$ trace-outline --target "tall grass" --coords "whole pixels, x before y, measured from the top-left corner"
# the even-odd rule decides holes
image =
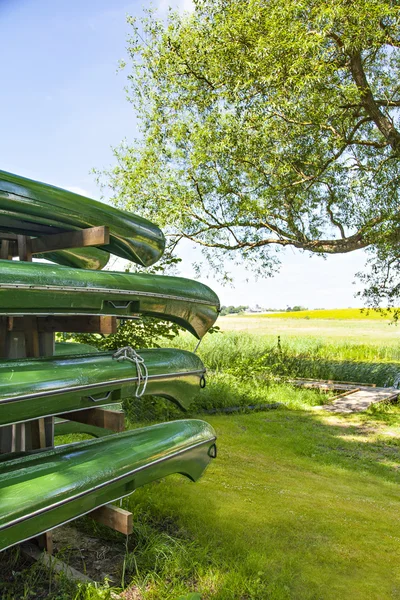
[[[242,389],[243,382],[251,383],[253,394],[261,380],[269,384],[276,382],[276,377],[287,378],[297,377],[373,383],[379,386],[390,386],[397,383],[400,375],[400,345],[384,345],[356,344],[345,340],[341,342],[324,341],[310,337],[287,338],[283,342],[276,336],[253,335],[248,333],[231,331],[207,336],[199,346],[198,353],[211,374],[211,380],[216,384],[223,376],[232,375],[229,385],[237,392],[239,385]],[[174,345],[192,351],[194,344],[191,336],[184,334],[173,340]]]
[[[311,336],[281,337],[280,342],[282,351],[289,355],[306,355],[322,359],[343,361],[390,362],[400,362],[400,343],[387,345],[383,343],[375,345],[372,339],[370,343],[357,343],[346,340],[340,341],[325,340]],[[278,335],[260,335],[239,331],[229,331],[206,336],[199,345],[198,353],[210,369],[216,370],[225,366],[229,366],[231,362],[246,357],[263,353],[278,346]],[[181,334],[172,341],[167,341],[164,345],[171,345],[193,351],[196,345],[193,337],[188,334]]]

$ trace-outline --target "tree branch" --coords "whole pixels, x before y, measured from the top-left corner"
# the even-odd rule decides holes
[[[363,106],[392,148],[396,154],[400,154],[400,134],[389,119],[381,111],[374,98],[363,68],[361,54],[360,52],[356,52],[350,55],[350,66],[353,78],[360,93]]]

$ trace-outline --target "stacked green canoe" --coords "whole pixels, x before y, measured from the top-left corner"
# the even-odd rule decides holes
[[[0,260],[0,317],[60,315],[112,315],[126,319],[141,315],[153,316],[177,323],[200,339],[215,322],[219,311],[219,300],[210,288],[195,281],[175,277],[100,271],[107,263],[110,253],[143,266],[154,264],[164,252],[164,236],[157,226],[142,218],[70,192],[0,171],[0,241],[10,233],[36,237],[104,225],[110,228],[110,243],[104,247],[54,251],[45,255],[53,264]],[[0,551],[129,494],[139,486],[172,473],[180,473],[194,480],[199,478],[215,453],[215,432],[203,421],[185,419],[42,451],[0,455]],[[157,349],[145,350],[126,348],[116,353],[71,347],[74,353],[62,351],[51,357],[30,359],[7,359],[0,361],[0,429],[40,418],[61,415],[126,401],[135,396],[145,403],[151,395],[164,397],[186,411],[200,386],[204,384],[204,365],[195,354],[176,349]]]

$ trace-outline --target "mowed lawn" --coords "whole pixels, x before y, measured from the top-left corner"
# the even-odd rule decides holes
[[[199,546],[199,555],[192,549],[193,569],[186,584],[187,591],[198,591],[203,599],[239,600],[318,599],[379,600],[400,598],[400,567],[398,558],[400,550],[400,413],[393,409],[387,414],[365,417],[342,417],[322,415],[312,411],[292,411],[285,409],[254,414],[211,417],[207,419],[218,432],[219,456],[212,463],[202,480],[195,484],[176,477],[142,489],[128,501],[133,509],[142,506],[162,521],[168,519],[177,522],[187,536]],[[168,594],[168,587],[162,587],[162,592],[143,597],[175,599],[174,593]]]
[[[205,417],[217,430],[219,454],[201,481],[194,485],[182,478],[175,477],[141,490],[128,502],[132,508],[149,510],[157,521],[170,520],[178,525],[199,550],[191,549],[193,564],[187,575],[186,590],[199,592],[202,599],[235,600],[338,600],[380,600],[400,598],[400,567],[398,559],[400,547],[400,409],[396,406],[378,406],[361,415],[330,415],[304,407],[285,408],[250,414]],[[399,329],[382,319],[271,319],[261,316],[227,316],[217,322],[226,335],[209,336],[202,344],[203,359],[216,367],[215,352],[224,351],[233,361],[235,355],[253,351],[250,338],[254,339],[254,347],[268,344],[278,335],[293,348],[312,347],[320,340],[323,349],[342,354],[359,353],[366,360],[378,362],[389,344],[391,359],[398,358]],[[177,594],[160,584],[160,594],[148,597],[174,599]]]
[[[193,483],[180,476],[175,476],[142,488],[122,502],[134,515],[134,533],[127,539],[108,530],[94,533],[103,537],[104,545],[118,542],[123,561],[115,561],[112,590],[105,585],[82,587],[67,592],[54,588],[52,576],[42,586],[52,588],[51,600],[179,600],[396,600],[400,597],[400,407],[376,405],[364,414],[343,416],[312,409],[311,405],[321,401],[316,392],[296,390],[287,384],[274,383],[270,386],[250,377],[242,381],[226,371],[230,366],[259,355],[280,337],[288,356],[321,356],[356,365],[357,359],[376,371],[390,361],[390,369],[400,373],[399,329],[379,320],[278,319],[239,316],[219,318],[218,323],[224,333],[207,336],[198,350],[209,369],[209,385],[203,393],[215,407],[222,392],[231,406],[238,403],[239,394],[245,395],[244,403],[281,401],[282,405],[275,410],[229,415],[191,415],[211,422],[218,436],[218,455],[199,482]],[[187,335],[173,341],[178,345],[193,350],[193,339]],[[14,595],[12,580],[7,586],[6,600],[22,597],[19,587]],[[26,588],[32,597],[38,597],[30,583]],[[23,582],[28,576],[23,572],[18,578]],[[94,526],[80,522],[78,528]]]

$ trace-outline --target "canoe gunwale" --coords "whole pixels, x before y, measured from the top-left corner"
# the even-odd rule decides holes
[[[12,397],[0,399],[0,405],[16,402],[39,398],[50,397],[55,395],[59,395],[88,390],[94,391],[100,389],[126,383],[133,383],[138,381],[138,377],[136,375],[135,377],[101,382],[94,384],[87,384],[78,386],[64,387],[60,389],[52,390],[46,390],[42,392],[36,392],[32,394],[28,394],[21,396]],[[180,377],[184,377],[192,375],[203,375],[207,372],[205,368],[196,370],[175,372],[176,373],[164,373],[149,375],[147,379],[149,381],[153,381],[161,379],[175,379]],[[97,400],[93,399],[94,406]]]
[[[213,436],[207,439],[185,447],[175,451],[168,455],[151,461],[141,466],[135,468],[126,473],[122,474],[118,476],[96,485],[91,488],[42,508],[23,516],[17,518],[0,526],[0,532],[9,529],[9,528],[46,513],[78,499],[86,496],[104,488],[111,484],[121,482],[125,479],[154,466],[168,461],[207,444],[215,444],[217,437]],[[112,437],[118,437],[119,433],[114,436],[108,436],[108,440]],[[125,495],[131,495],[131,491]],[[114,501],[110,500],[107,503]],[[65,448],[70,445],[62,447]]]
[[[147,292],[132,290],[123,290],[115,288],[91,287],[56,286],[46,285],[42,286],[27,284],[0,284],[0,289],[18,289],[29,290],[50,291],[83,293],[112,294],[128,296],[138,296],[162,299],[175,300],[188,303],[208,305],[208,306],[212,303],[208,300],[191,298],[169,294],[162,294],[154,292]]]

